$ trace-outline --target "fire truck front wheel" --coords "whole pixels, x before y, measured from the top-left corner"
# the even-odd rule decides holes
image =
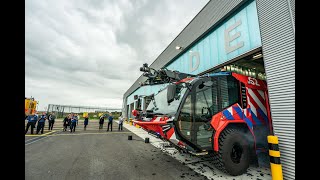
[[[246,139],[245,133],[237,129],[230,128],[226,128],[220,135],[219,140],[219,151],[214,153],[213,157],[214,161],[213,162],[216,167],[222,171],[231,175],[236,176],[245,173],[249,166],[250,162],[250,147],[248,142]]]

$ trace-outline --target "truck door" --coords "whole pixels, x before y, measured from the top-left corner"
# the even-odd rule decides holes
[[[182,136],[186,139],[190,141],[191,141],[192,133],[192,123],[193,119],[192,114],[192,101],[191,94],[192,93],[188,94],[183,104],[179,114],[177,122],[177,126]]]
[[[210,126],[210,123],[213,115],[219,112],[219,107],[218,105],[219,103],[217,83],[217,79],[216,78],[212,78],[210,85],[204,85],[204,83],[209,81],[205,81],[201,82],[195,86],[195,99],[194,128],[194,133],[195,137],[193,143],[194,143],[199,146],[203,149],[209,149],[211,148],[211,144],[212,130]]]

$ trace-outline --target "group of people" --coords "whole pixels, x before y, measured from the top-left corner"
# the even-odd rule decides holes
[[[27,133],[30,126],[31,126],[31,134],[33,134],[34,128],[37,123],[37,127],[36,134],[38,134],[41,130],[41,134],[43,134],[44,127],[45,125],[45,121],[48,120],[49,124],[48,130],[52,130],[56,117],[54,113],[49,113],[48,117],[44,111],[41,116],[38,116],[37,113],[27,116],[26,119],[28,120],[25,132],[25,134]],[[75,132],[76,127],[78,124],[79,117],[78,114],[72,113],[70,113],[64,118],[63,123],[63,131],[67,131],[68,127],[70,128],[70,133]],[[113,117],[111,113],[108,115],[104,115],[100,116],[99,121],[99,130],[104,128],[103,127],[105,118],[109,119],[108,120],[107,131],[111,130],[112,132]],[[124,119],[121,115],[119,118],[119,124],[118,131],[123,130],[123,123]],[[85,115],[84,120],[84,130],[86,130],[86,128],[89,122],[89,117]]]
[[[64,127],[63,131],[67,131],[68,125],[70,128],[70,133],[75,132],[76,127],[78,124],[78,114],[70,113],[72,114],[69,114],[64,118],[63,123],[63,127]],[[86,130],[86,126],[88,123],[88,117],[85,117],[85,128]]]
[[[48,115],[44,112],[39,116],[36,111],[34,114],[29,114],[31,115],[26,116],[27,124],[25,132],[25,135],[28,131],[29,127],[31,127],[31,134],[35,133],[34,132],[34,128],[35,128],[37,124],[36,134],[38,134],[41,130],[41,134],[43,134],[45,123],[47,119],[49,123],[48,130],[52,130],[55,122],[56,117],[54,113],[49,113]]]
[[[100,116],[99,121],[99,130],[104,128],[103,127],[103,126],[105,118],[107,117],[108,119],[107,131],[109,131],[109,126],[111,131],[112,131],[113,117],[111,113],[108,117],[104,115]],[[122,131],[123,129],[123,123],[124,119],[121,115],[119,118],[119,122],[118,131]]]
[[[108,119],[107,131],[109,131],[109,126],[111,131],[112,131],[113,117],[111,113],[110,114],[109,116],[104,115],[100,116],[99,121],[99,130],[104,128],[103,127],[103,126],[105,118],[107,117]]]

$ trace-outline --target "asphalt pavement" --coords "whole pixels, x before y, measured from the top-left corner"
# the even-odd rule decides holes
[[[57,119],[53,131],[47,131],[48,123],[46,123],[44,134],[34,135],[30,135],[30,129],[26,136],[25,141],[25,179],[29,180],[48,179],[71,180],[75,179],[80,180],[98,180],[102,179],[121,180],[156,180],[164,179],[168,180],[183,179],[207,179],[205,176],[201,175],[150,144],[144,142],[144,140],[126,129],[122,131],[118,131],[118,123],[113,122],[113,132],[106,132],[106,121],[102,130],[98,130],[98,120],[91,120],[85,132],[83,128],[83,121],[80,120],[75,133],[65,132],[62,131],[62,119]],[[128,140],[128,135],[132,135],[133,140]]]

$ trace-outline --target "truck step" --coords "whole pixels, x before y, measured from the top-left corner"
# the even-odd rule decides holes
[[[207,155],[208,153],[208,151],[197,152],[189,151],[187,151],[191,154],[197,156]]]

